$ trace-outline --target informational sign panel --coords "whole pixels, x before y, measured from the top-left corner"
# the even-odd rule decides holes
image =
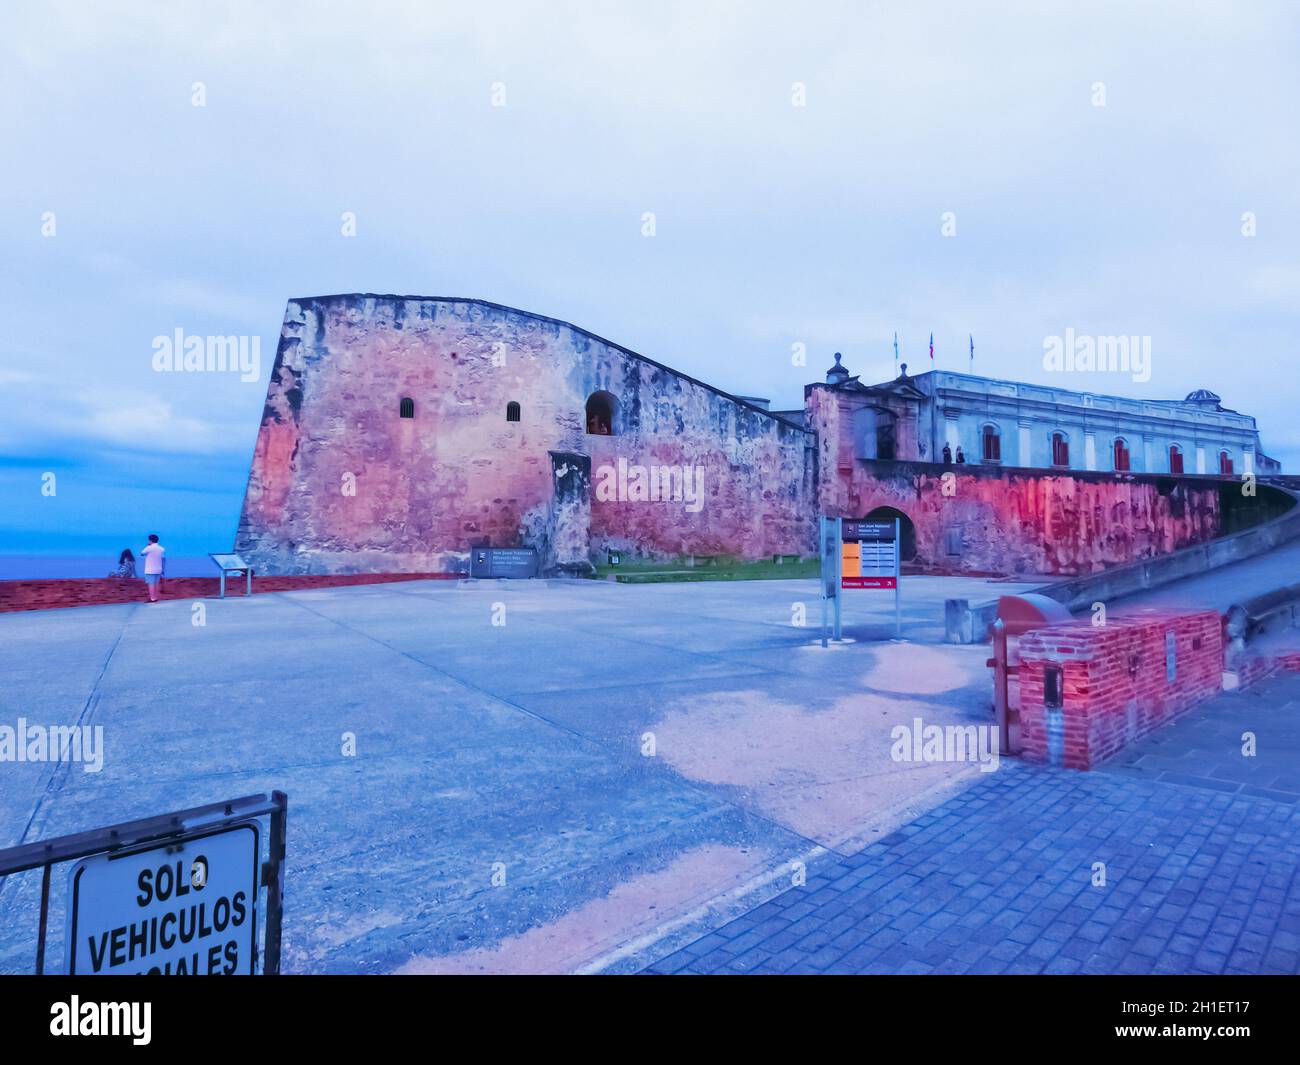
[[[841,586],[846,589],[897,589],[898,575],[898,547],[895,522],[846,521],[842,522],[841,569]]]
[[[218,567],[228,572],[242,572],[248,569],[248,565],[239,555],[231,553],[215,554],[209,556]]]
[[[537,551],[532,548],[475,547],[471,549],[471,576],[485,578],[525,578],[536,577],[538,570]]]
[[[213,831],[126,853],[98,854],[80,861],[71,871],[67,963],[68,974],[251,975],[256,967],[259,827],[256,821],[246,821]]]

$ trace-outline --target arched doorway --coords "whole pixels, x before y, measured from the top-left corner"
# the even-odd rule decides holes
[[[874,509],[866,515],[864,520],[873,521],[889,521],[898,520],[900,529],[900,560],[905,562],[913,560],[916,554],[916,538],[914,524],[906,514],[895,508],[888,506],[882,506]]]

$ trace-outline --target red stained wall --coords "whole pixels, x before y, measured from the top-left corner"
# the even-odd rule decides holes
[[[1160,555],[1221,535],[1218,485],[1154,477],[1074,471],[1067,473],[968,464],[948,467],[929,463],[864,461],[855,457],[848,402],[831,390],[812,388],[807,397],[810,427],[818,432],[819,503],[826,514],[861,518],[882,505],[902,511],[915,525],[918,566],[937,570],[981,573],[1083,575],[1118,565]],[[950,553],[950,539],[959,549]]]
[[[806,435],[801,429],[562,322],[475,301],[356,295],[294,300],[288,305],[235,547],[266,572],[442,571],[462,568],[470,544],[545,546],[553,542],[552,450],[591,456],[593,479],[601,465],[625,457],[630,463],[698,466],[704,469],[704,506],[693,514],[682,502],[592,501],[590,539],[593,558],[614,547],[629,555],[669,556],[681,553],[727,553],[748,558],[813,551],[815,516]],[[598,390],[616,396],[615,436],[588,435],[586,398]],[[398,418],[402,397],[414,399],[415,418]],[[521,404],[520,421],[506,421],[507,403]]]

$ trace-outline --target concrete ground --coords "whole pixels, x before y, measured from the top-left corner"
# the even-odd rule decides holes
[[[457,585],[431,582],[283,593],[204,603],[201,626],[192,600],[0,615],[0,722],[102,725],[107,756],[101,773],[43,763],[0,763],[0,847],[279,787],[290,795],[284,968],[302,972],[575,970],[585,966],[627,968],[693,934],[692,929],[780,889],[794,861],[813,869],[882,836],[948,791],[979,776],[973,764],[900,764],[890,760],[890,729],[897,724],[989,721],[986,648],[941,645],[944,598],[983,599],[1025,586],[956,578],[904,578],[904,644],[891,644],[893,600],[888,592],[847,592],[844,645],[820,648],[818,589],[813,580],[630,586],[602,582]],[[31,970],[40,877],[24,873],[0,885],[0,973]],[[67,876],[55,875],[49,957],[61,958]]]
[[[1295,755],[1300,746],[1300,676],[1290,673],[1214,698],[1098,770],[1086,773],[1008,763],[872,845],[820,866],[804,885],[790,888],[657,959],[648,970],[661,973],[1109,973],[1300,974],[1300,806],[1295,789]],[[1243,734],[1255,736],[1254,754],[1244,754]]]

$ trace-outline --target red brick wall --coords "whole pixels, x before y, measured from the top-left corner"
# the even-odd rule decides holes
[[[148,601],[148,594],[143,580],[98,578],[94,579],[21,580],[0,581],[0,612],[49,609],[74,606]],[[253,576],[254,593],[427,579],[448,579],[456,575],[434,573],[404,574]],[[163,581],[162,599],[215,597],[219,590],[219,578],[170,578]],[[245,579],[241,576],[227,579],[227,596],[243,596]]]
[[[1085,619],[1033,631],[1020,638],[1020,712],[1022,755],[1029,760],[1087,770],[1222,688],[1222,622],[1215,610],[1181,614],[1157,612],[1110,620],[1097,628]],[[1050,667],[1063,670],[1062,707],[1058,718],[1045,708],[1045,672]],[[1174,633],[1176,676],[1171,683],[1166,674],[1166,633]]]

